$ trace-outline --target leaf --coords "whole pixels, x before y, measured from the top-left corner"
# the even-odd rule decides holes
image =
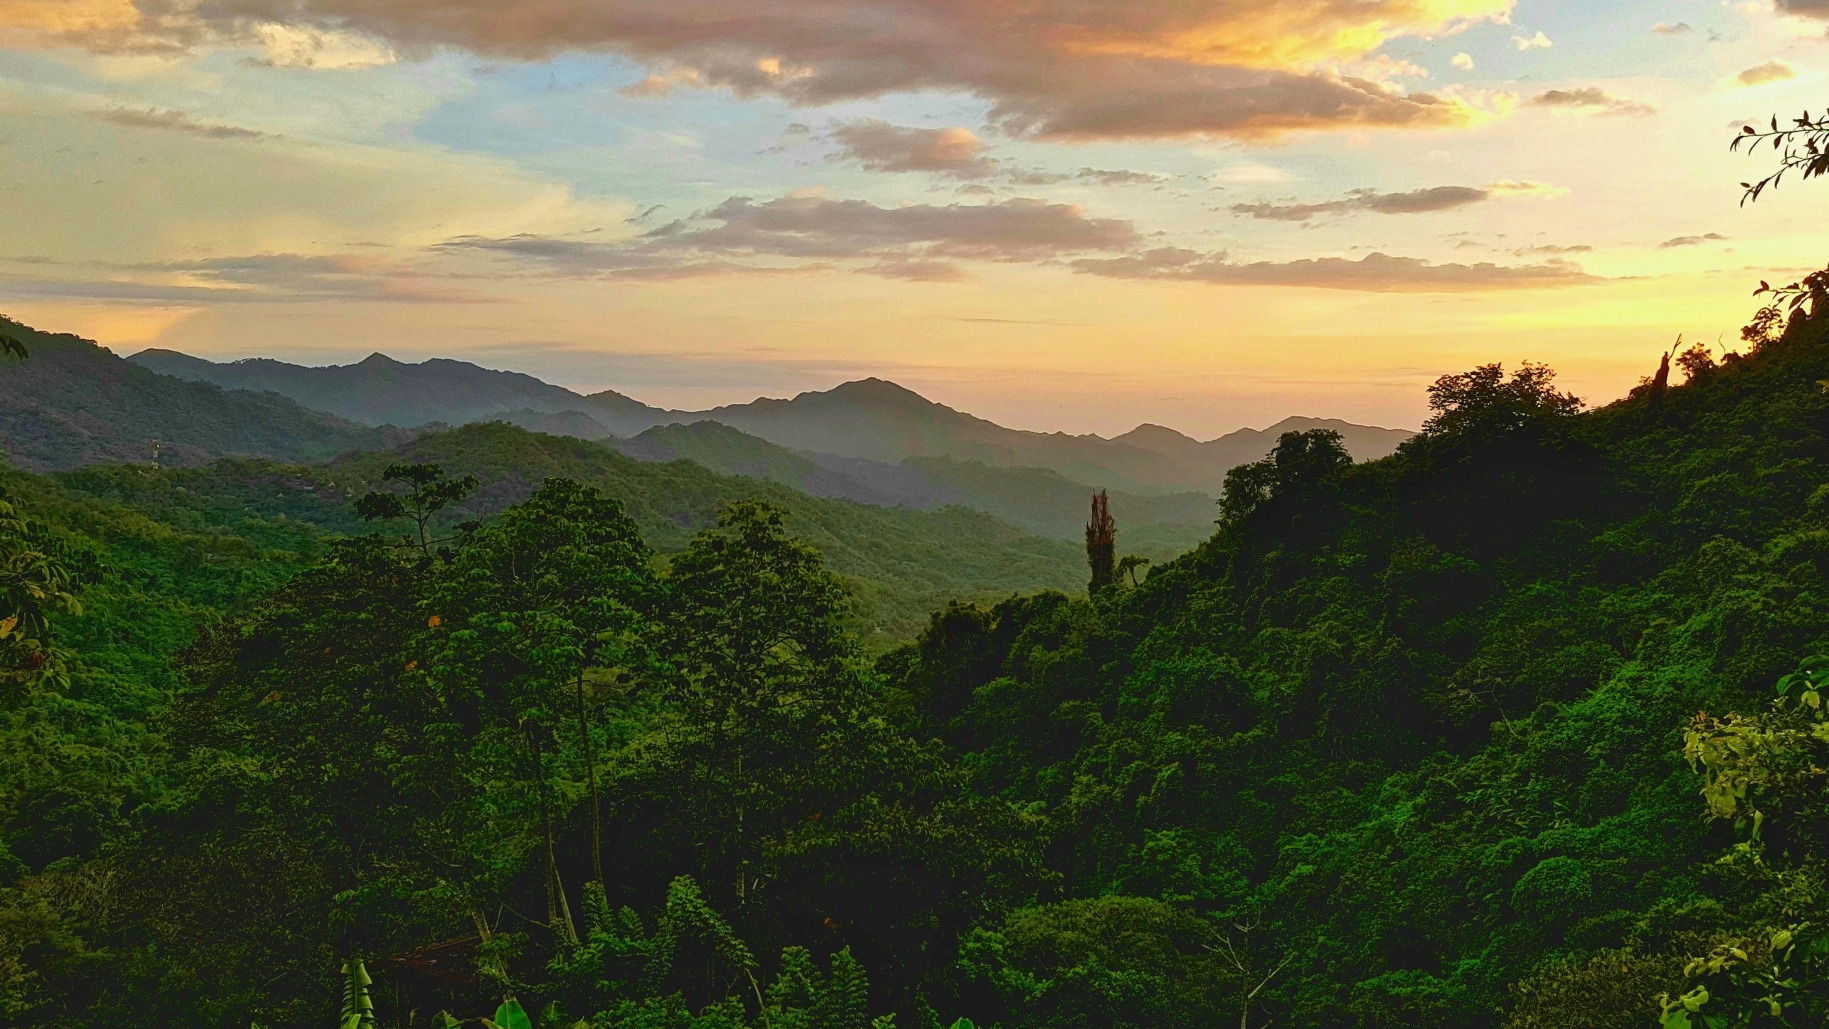
[[[511,996],[504,999],[495,1014],[494,1022],[497,1029],[534,1029],[533,1022],[515,998]]]

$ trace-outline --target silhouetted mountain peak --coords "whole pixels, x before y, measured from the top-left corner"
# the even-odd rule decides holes
[[[1131,430],[1113,438],[1112,442],[1119,442],[1142,446],[1195,444],[1199,442],[1192,437],[1173,429],[1153,423],[1143,423]]]
[[[823,395],[863,402],[891,402],[931,407],[943,406],[895,382],[875,377],[868,377],[863,379],[848,381],[823,392]],[[818,396],[822,392],[807,392],[796,398]]]

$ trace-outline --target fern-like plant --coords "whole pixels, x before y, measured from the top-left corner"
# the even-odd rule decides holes
[[[344,989],[341,1020],[338,1029],[376,1029],[377,1025],[368,988],[373,982],[360,959],[351,958],[343,965]]]

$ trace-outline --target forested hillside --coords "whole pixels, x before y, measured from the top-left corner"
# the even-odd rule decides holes
[[[0,445],[9,459],[31,469],[63,469],[100,461],[129,461],[189,465],[226,455],[262,456],[296,460],[322,460],[351,449],[381,447],[404,437],[404,433],[380,431],[308,410],[276,394],[229,391],[204,383],[185,382],[145,370],[82,338],[38,331],[0,317],[0,332],[22,340],[34,357],[0,374]]]
[[[229,460],[196,469],[155,469],[145,466],[98,466],[64,474],[59,481],[89,495],[123,502],[173,524],[225,526],[240,534],[277,518],[347,535],[364,531],[350,504],[353,497],[380,486],[387,466],[404,461],[433,461],[454,475],[475,474],[482,487],[441,515],[440,526],[493,515],[529,497],[546,477],[561,476],[596,486],[623,504],[654,549],[675,553],[734,501],[763,498],[784,510],[790,530],[816,547],[852,593],[845,622],[878,650],[916,635],[931,610],[952,598],[996,599],[1041,588],[1083,588],[1085,563],[1077,545],[1024,534],[986,515],[960,507],[923,513],[810,497],[771,482],[716,474],[693,462],[643,463],[588,441],[532,433],[499,423],[481,423],[418,438],[396,450],[352,454],[320,467]]]
[[[17,618],[0,626],[7,699],[0,1000],[15,1025],[315,1026],[371,1003],[378,1026],[529,1024],[639,1029],[1043,1027],[1595,1027],[1817,1025],[1829,1010],[1829,897],[1821,880],[1829,553],[1829,308],[1775,336],[1755,326],[1745,356],[1689,350],[1626,398],[1585,413],[1542,366],[1482,367],[1437,382],[1427,428],[1388,459],[1356,464],[1329,430],[1284,433],[1268,456],[1229,473],[1218,532],[1179,560],[1128,571],[1099,513],[1063,589],[936,608],[918,641],[873,657],[856,636],[855,576],[902,583],[921,600],[1033,559],[1021,538],[986,565],[937,571],[935,537],[1006,531],[987,519],[808,501],[753,479],[749,498],[695,464],[641,464],[599,445],[481,424],[308,470],[253,463],[7,475],[8,499],[34,521],[0,518]],[[867,514],[878,546],[848,544],[838,526]]]

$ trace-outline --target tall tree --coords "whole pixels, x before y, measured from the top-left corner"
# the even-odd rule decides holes
[[[1096,594],[1114,584],[1116,580],[1116,559],[1115,554],[1117,531],[1115,521],[1110,513],[1107,491],[1101,490],[1092,495],[1090,517],[1085,532],[1086,551],[1090,570],[1089,593]]]

